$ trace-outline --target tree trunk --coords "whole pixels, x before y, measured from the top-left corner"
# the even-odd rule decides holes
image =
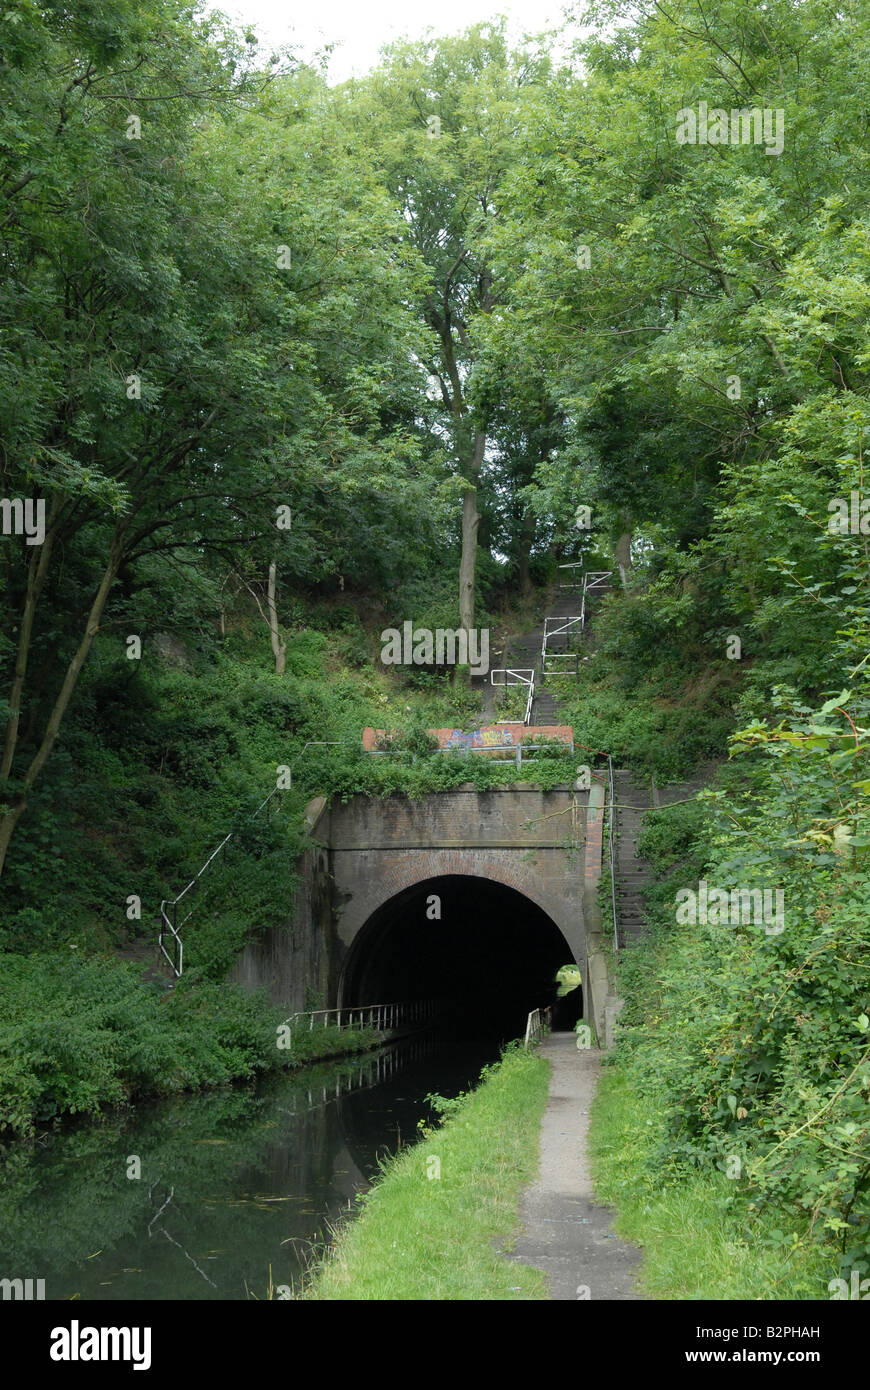
[[[0,782],[10,776],[18,737],[22,695],[29,655],[35,611],[48,569],[55,534],[49,530],[38,553],[33,552],[29,560],[24,608],[22,613],[14,674],[9,697],[9,707],[2,758],[0,762]]]
[[[474,626],[475,604],[475,583],[477,536],[480,518],[476,505],[476,489],[469,488],[463,492],[462,505],[462,549],[460,565],[460,579],[459,600],[460,626],[469,632]]]
[[[630,519],[623,515],[622,522],[623,528],[614,548],[615,557],[623,590],[627,592],[629,588],[628,574],[632,567],[631,554],[632,527]]]
[[[531,590],[530,571],[530,557],[536,530],[536,520],[533,514],[527,511],[524,515],[521,525],[518,540],[518,584],[520,592],[524,596],[529,594]]]
[[[25,810],[26,800],[21,800],[8,811],[0,820],[0,874],[1,874],[10,842],[18,821]]]
[[[3,871],[7,852],[17,823],[26,808],[28,792],[41,772],[51,752],[82,668],[96,635],[108,595],[115,580],[122,556],[122,541],[126,523],[116,529],[112,542],[108,564],[90,609],[84,634],[71,661],[48,721],[42,741],[23,778],[24,790],[20,798],[0,820],[0,877]]]
[[[470,634],[474,626],[475,612],[475,590],[476,556],[480,518],[476,504],[476,489],[485,447],[486,433],[479,432],[475,436],[472,457],[465,475],[468,486],[462,495],[462,546],[460,566],[459,602],[460,626]]]
[[[275,594],[276,582],[276,563],[273,559],[269,566],[267,599],[268,607],[268,623],[270,631],[270,639],[275,662],[275,672],[279,675],[284,673],[286,666],[286,644],[279,634]]]

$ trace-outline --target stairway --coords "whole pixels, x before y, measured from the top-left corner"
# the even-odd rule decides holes
[[[511,645],[511,664],[515,666],[534,666],[536,674],[536,689],[531,722],[536,725],[557,724],[563,722],[558,699],[546,685],[546,678],[541,670],[541,648],[543,640],[544,619],[534,631],[514,640]],[[583,631],[579,629],[557,636],[549,645],[550,652],[563,651],[580,646],[579,660],[583,662],[582,648],[587,645],[590,628],[590,616],[601,596],[607,591],[608,581],[586,595],[586,625]],[[549,594],[545,614],[547,618],[566,619],[577,616],[581,612],[582,596],[580,589],[556,589]]]
[[[543,632],[543,624],[538,634],[538,667],[541,686],[534,702],[533,719],[536,724],[560,723],[557,698],[545,686],[546,677],[540,669],[540,654]],[[548,601],[546,617],[566,620],[579,614],[581,602],[580,590],[562,590],[552,595]],[[578,639],[582,639],[582,630],[578,627],[552,639],[548,644],[550,652],[562,652],[578,646]]]
[[[716,762],[701,765],[689,780],[664,787],[647,786],[626,769],[614,770],[614,870],[618,940],[620,948],[634,944],[645,928],[644,891],[652,879],[649,865],[638,854],[638,843],[645,814],[654,808],[693,796],[711,781]],[[546,686],[541,670],[541,653],[544,619],[534,630],[510,640],[504,661],[506,667],[535,669],[536,685],[531,721],[535,725],[558,724],[562,719],[559,700]],[[567,619],[579,613],[582,602],[581,590],[572,589],[552,591],[547,600],[546,617]],[[579,660],[584,660],[583,647],[588,652],[597,603],[610,586],[610,581],[604,580],[586,594],[585,624],[582,635]],[[567,649],[572,633],[557,638],[549,647],[551,651]]]
[[[719,764],[717,760],[708,760],[698,766],[689,779],[659,787],[653,778],[651,787],[647,787],[626,770],[614,770],[615,871],[619,948],[633,944],[642,933],[645,923],[643,894],[651,879],[650,867],[638,854],[638,843],[645,813],[649,810],[692,799],[713,781]]]
[[[643,893],[651,878],[649,865],[638,856],[638,842],[645,813],[653,807],[652,790],[635,779],[631,771],[614,769],[614,839],[615,875],[618,939],[620,948],[634,943],[642,933],[645,924]]]

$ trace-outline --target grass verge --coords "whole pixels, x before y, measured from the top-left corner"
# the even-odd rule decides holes
[[[644,1248],[644,1258],[637,1282],[647,1297],[665,1300],[763,1300],[827,1298],[826,1287],[832,1273],[829,1255],[819,1247],[804,1246],[789,1254],[777,1239],[783,1213],[755,1213],[748,1222],[745,1203],[735,1195],[735,1184],[723,1173],[712,1168],[692,1174],[655,1174],[655,1155],[661,1151],[664,1127],[619,1065],[604,1069],[592,1108],[589,1143],[597,1199],[618,1208],[614,1231]]]
[[[317,1300],[525,1300],[547,1298],[545,1275],[535,1269],[509,1261],[493,1247],[496,1241],[504,1248],[518,1232],[517,1208],[520,1192],[537,1171],[540,1124],[548,1095],[549,1067],[543,1058],[511,1045],[498,1064],[484,1069],[478,1089],[443,1106],[445,1124],[383,1164],[383,1178],[361,1199],[361,1215],[338,1231],[336,1240],[302,1297]]]

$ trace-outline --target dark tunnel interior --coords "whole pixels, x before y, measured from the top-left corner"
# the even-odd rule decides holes
[[[553,1030],[570,1030],[583,1013],[582,989],[578,987],[560,999],[555,974],[562,966],[573,963],[572,952],[560,930],[546,913],[518,891],[488,879],[464,876],[443,876],[424,881],[390,899],[370,918],[354,942],[344,968],[342,1006],[424,999],[442,1000],[454,1036],[509,1040],[523,1035],[530,1010],[553,1005]]]

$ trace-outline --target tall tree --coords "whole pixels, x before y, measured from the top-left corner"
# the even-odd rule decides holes
[[[406,477],[419,514],[429,505],[412,421],[424,374],[413,361],[420,334],[403,300],[412,271],[393,252],[397,215],[381,189],[330,153],[329,135],[312,117],[305,141],[298,135],[313,93],[306,75],[281,79],[281,108],[265,113],[269,81],[247,71],[246,45],[192,20],[186,8],[161,0],[149,14],[119,9],[109,37],[97,14],[34,10],[36,27],[18,28],[6,12],[3,50],[16,78],[4,113],[0,182],[7,196],[0,251],[5,272],[0,305],[4,333],[0,380],[3,487],[8,496],[45,505],[44,538],[33,546],[24,535],[3,536],[4,620],[0,665],[8,681],[0,781],[0,870],[32,788],[42,775],[122,569],[134,587],[137,563],[151,553],[184,554],[189,560],[264,548],[267,568],[283,538],[297,564],[296,539],[276,529],[277,509],[305,496],[306,482],[350,499],[372,492],[378,478]],[[288,165],[304,193],[287,191]],[[357,529],[349,516],[344,540]]]
[[[439,410],[437,427],[448,440],[461,500],[461,550],[459,584],[459,622],[466,630],[474,626],[477,546],[481,514],[480,499],[490,417],[475,406],[470,384],[480,355],[479,322],[495,312],[502,293],[487,250],[487,234],[499,214],[502,187],[514,158],[525,96],[549,73],[549,60],[540,51],[510,51],[504,21],[471,27],[463,36],[389,47],[381,67],[362,84],[351,84],[344,94],[348,119],[361,138],[371,141],[375,160],[403,216],[407,236],[429,270],[429,283],[416,305],[432,336],[427,358]]]

